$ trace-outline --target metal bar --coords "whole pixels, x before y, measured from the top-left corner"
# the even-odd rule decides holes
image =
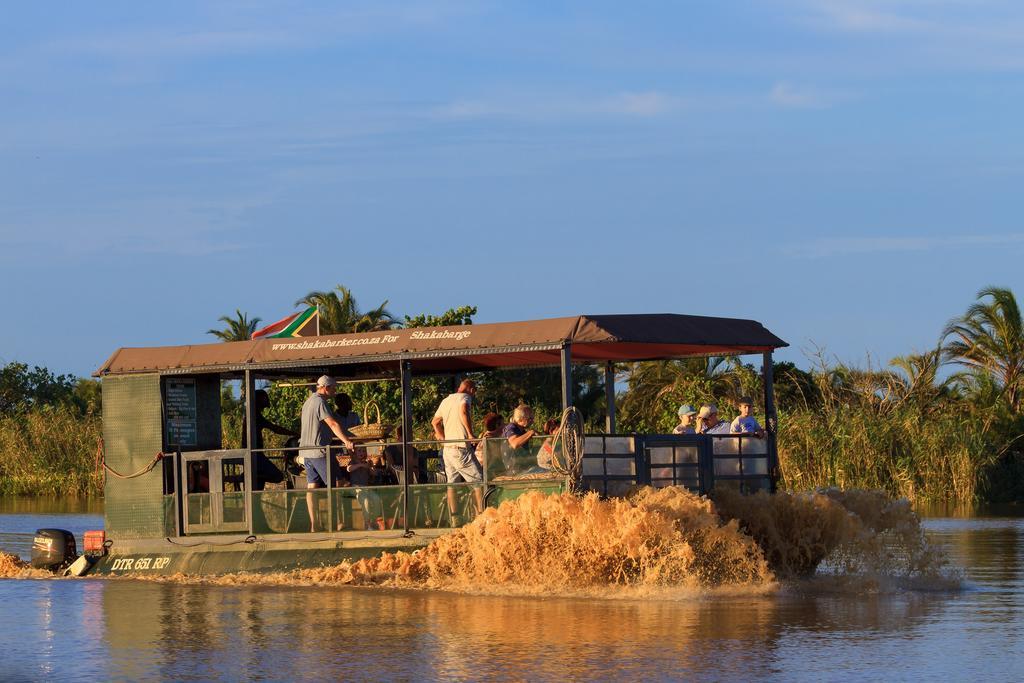
[[[244,376],[246,425],[247,426],[244,474],[245,506],[248,523],[248,530],[250,535],[255,535],[253,507],[253,496],[255,479],[253,465],[253,456],[252,451],[256,435],[255,412],[255,384],[251,371],[247,369]],[[220,503],[223,505],[223,496]]]
[[[606,415],[606,434],[614,434],[616,426],[615,385],[615,377],[614,362],[608,360],[605,365],[605,373]]]
[[[768,456],[768,463],[771,493],[775,493],[780,475],[780,470],[777,449],[777,414],[774,397],[774,391],[773,360],[771,351],[765,351],[763,355],[763,375],[767,446]]]
[[[412,404],[412,373],[411,362],[403,359],[400,363],[402,415],[402,434],[403,466],[404,470],[403,485],[404,529],[408,535],[411,523],[410,480],[414,470],[418,470],[418,460],[415,456],[415,448],[410,442],[413,427]]]
[[[571,355],[571,344],[566,343],[561,348],[561,369],[562,391],[562,405],[563,411],[573,404],[573,390],[574,386],[572,374]]]
[[[700,435],[701,442],[698,447],[698,457],[699,469],[701,473],[700,478],[701,489],[700,493],[705,495],[710,493],[714,487],[714,451],[712,437],[707,435]]]
[[[176,500],[175,511],[175,530],[177,538],[183,536],[183,507],[184,493],[181,486],[181,478],[179,470],[182,466],[182,460],[180,446],[173,454],[174,483]]]
[[[635,476],[638,485],[650,485],[651,481],[650,464],[649,454],[647,448],[647,441],[644,434],[637,434],[634,438],[634,450]]]

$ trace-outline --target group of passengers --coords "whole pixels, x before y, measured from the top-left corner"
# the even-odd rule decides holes
[[[365,488],[374,483],[399,483],[398,479],[382,480],[379,472],[402,472],[412,484],[417,482],[415,463],[402,468],[403,450],[399,445],[387,445],[373,458],[368,457],[365,447],[356,447],[350,429],[360,423],[359,416],[353,412],[350,396],[336,393],[336,380],[326,374],[317,380],[316,387],[302,407],[299,447],[304,456],[308,489],[323,488],[330,477],[333,485],[352,486],[369,522],[369,511],[375,504],[379,508],[379,497]],[[529,405],[519,405],[514,409],[511,421],[504,425],[501,414],[491,412],[484,416],[482,433],[474,434],[471,403],[478,390],[474,380],[464,379],[454,392],[441,401],[431,421],[435,438],[443,444],[441,456],[447,483],[482,483],[487,440],[501,439],[511,457],[530,456],[529,442],[540,433],[532,427],[534,415]],[[747,434],[763,438],[764,430],[751,414],[753,402],[749,396],[743,396],[736,403],[739,415],[730,422],[720,420],[717,405],[709,402],[697,410],[690,405],[681,405],[678,411],[679,423],[672,431],[676,434]],[[548,437],[536,453],[536,472],[550,471],[556,452],[554,441],[559,429],[559,420],[548,420],[542,432]],[[279,433],[294,434],[271,424],[261,414],[266,402],[257,397],[257,434],[265,427]],[[329,446],[336,441],[353,453],[344,459],[328,458]],[[315,502],[311,492],[307,497],[312,530],[317,530]],[[483,509],[483,489],[474,486],[473,495],[478,512]],[[448,488],[448,504],[453,516],[457,507],[456,490]],[[335,409],[329,407],[327,399],[336,396]],[[261,436],[255,446],[263,446]]]
[[[699,411],[689,404],[681,405],[678,410],[679,422],[673,430],[673,434],[749,434],[760,438],[764,438],[764,430],[755,418],[751,415],[753,404],[751,397],[743,395],[736,403],[738,415],[732,422],[720,421],[716,404],[709,403],[702,406]]]

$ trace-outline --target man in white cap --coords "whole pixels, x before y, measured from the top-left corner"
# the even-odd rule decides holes
[[[696,432],[700,434],[728,434],[730,431],[730,424],[719,420],[717,407],[713,402],[702,406],[697,417],[697,421]]]
[[[303,455],[307,478],[307,489],[324,488],[331,475],[327,455],[327,449],[333,436],[337,437],[347,448],[352,449],[354,445],[349,435],[342,428],[335,414],[327,403],[327,399],[336,393],[336,382],[332,377],[324,375],[317,379],[315,392],[311,393],[303,405],[301,413],[300,449]],[[307,504],[312,532],[318,531],[317,507],[314,494],[310,491],[307,495]]]

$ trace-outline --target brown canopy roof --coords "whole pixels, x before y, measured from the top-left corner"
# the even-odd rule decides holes
[[[372,366],[404,359],[415,359],[414,370],[424,373],[559,363],[559,349],[570,343],[573,362],[658,360],[707,355],[733,355],[757,353],[788,345],[755,321],[736,319],[668,314],[639,314],[565,317],[532,321],[445,327],[401,329],[378,332],[181,346],[118,349],[95,374],[214,372],[247,369],[281,369],[358,363]]]

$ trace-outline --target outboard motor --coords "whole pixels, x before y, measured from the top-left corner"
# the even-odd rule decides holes
[[[36,533],[33,542],[31,554],[31,567],[40,568],[57,571],[74,562],[77,557],[77,549],[74,535],[63,529],[38,529]]]

